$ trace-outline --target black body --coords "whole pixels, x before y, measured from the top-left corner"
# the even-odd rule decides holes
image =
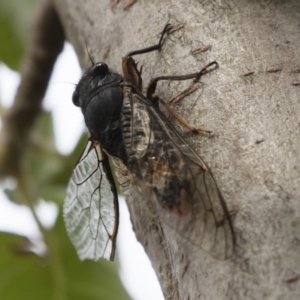
[[[122,76],[111,71],[106,64],[100,62],[90,67],[79,82],[73,95],[73,103],[81,108],[85,121],[87,127],[91,135],[91,139],[99,141],[101,145],[109,154],[122,160],[126,166],[127,159],[123,142],[120,124],[121,114],[123,99],[123,89],[120,85],[124,80]]]

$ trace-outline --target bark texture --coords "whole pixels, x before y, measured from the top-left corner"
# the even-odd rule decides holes
[[[124,3],[120,2],[113,11],[110,1],[89,0],[85,1],[57,0],[55,4],[68,39],[74,46],[83,68],[90,65],[85,45],[85,39],[94,61],[105,60],[110,67],[121,73],[121,57],[129,51],[156,44],[158,35],[166,23],[180,23],[185,26],[168,37],[161,52],[144,55],[138,58],[143,67],[144,82],[148,82],[152,76],[194,72],[210,61],[217,60],[221,68],[202,77],[200,89],[176,106],[176,111],[197,127],[204,126],[214,131],[215,137],[189,136],[188,140],[212,170],[230,210],[235,210],[234,226],[237,237],[236,255],[232,258],[224,261],[216,260],[202,250],[173,240],[161,231],[162,225],[153,220],[151,211],[140,201],[128,203],[135,232],[148,253],[161,284],[166,299],[300,299],[300,293],[300,150],[300,106],[299,102],[300,84],[300,2],[296,0],[277,1],[257,0],[223,0],[197,1],[169,0],[137,1],[128,10],[123,9]],[[186,87],[186,83],[166,84],[158,86],[158,93],[164,100]]]

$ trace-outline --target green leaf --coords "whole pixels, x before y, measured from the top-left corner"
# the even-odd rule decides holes
[[[32,137],[33,141],[39,146],[45,148],[47,147],[50,151],[55,151],[55,138],[53,120],[52,112],[48,111],[43,111],[39,116],[33,132]]]
[[[128,300],[130,299],[120,281],[118,274],[118,266],[116,262],[112,263],[104,260],[98,262],[90,261],[80,262],[66,233],[61,215],[54,229],[46,234],[47,240],[49,247],[49,257],[43,258],[25,251],[19,251],[23,248],[26,248],[27,242],[23,237],[12,234],[0,232],[0,299],[11,300],[20,299],[24,300],[28,299],[33,300],[49,300],[53,299],[58,300],[64,300],[68,299],[77,300],[97,300],[101,299],[106,300]],[[11,249],[19,248],[18,252]]]
[[[17,189],[12,190],[5,188],[4,187],[3,191],[5,195],[6,195],[8,199],[14,203],[19,204],[21,203],[20,198],[20,196]]]
[[[1,45],[0,50],[0,59],[12,69],[17,70],[19,66],[24,50],[25,46],[26,36],[28,36],[29,28],[29,23],[32,17],[32,13],[34,5],[36,2],[36,0],[21,0],[23,1],[15,0],[0,0],[0,41]]]
[[[24,243],[24,238],[13,234],[0,232],[0,237],[0,299],[10,300],[21,299],[54,299],[51,297],[53,288],[51,282],[51,271],[49,267],[44,264],[41,258],[33,254],[23,254],[12,251],[13,248],[18,244]]]

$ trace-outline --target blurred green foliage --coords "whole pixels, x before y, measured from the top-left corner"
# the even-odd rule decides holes
[[[32,16],[32,12],[37,0],[0,0],[0,61],[4,62],[7,65],[12,69],[17,70],[19,67],[21,59],[23,55],[25,42],[28,35],[29,30],[30,26],[30,20]]]
[[[6,300],[27,299],[35,300],[68,299],[77,300],[87,299],[104,300],[129,299],[121,284],[117,274],[117,269],[116,265],[107,261],[98,261],[100,262],[88,261],[80,262],[66,234],[63,221],[60,214],[55,227],[51,233],[53,241],[56,245],[56,249],[43,258],[26,251],[28,241],[22,237],[12,234],[0,232],[0,299]]]
[[[4,190],[9,200],[19,204],[25,205],[31,210],[40,229],[47,251],[44,255],[38,255],[32,252],[29,241],[24,237],[10,233],[0,232],[0,300],[28,299],[33,300],[98,299],[108,300],[112,299],[125,300],[130,299],[119,279],[117,262],[112,263],[102,259],[98,262],[90,261],[80,262],[67,235],[62,218],[62,207],[67,184],[75,164],[84,148],[86,136],[81,139],[71,155],[65,156],[58,153],[56,149],[53,129],[52,116],[50,112],[44,112],[40,115],[34,130],[31,135],[31,145],[24,155],[22,170],[18,185],[13,189]],[[29,27],[29,23],[36,0],[0,0],[0,60],[13,69],[17,69],[22,57]],[[40,199],[55,202],[59,209],[59,215],[53,228],[44,228],[34,210]]]

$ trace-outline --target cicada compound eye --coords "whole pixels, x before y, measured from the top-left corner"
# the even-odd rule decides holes
[[[98,63],[97,63],[92,67],[92,71],[93,75],[98,76],[105,77],[103,76],[107,75],[108,71],[108,67],[106,63],[100,62]]]
[[[74,105],[78,107],[80,106],[79,103],[79,93],[77,89],[77,87],[73,93],[72,98],[72,100]]]

